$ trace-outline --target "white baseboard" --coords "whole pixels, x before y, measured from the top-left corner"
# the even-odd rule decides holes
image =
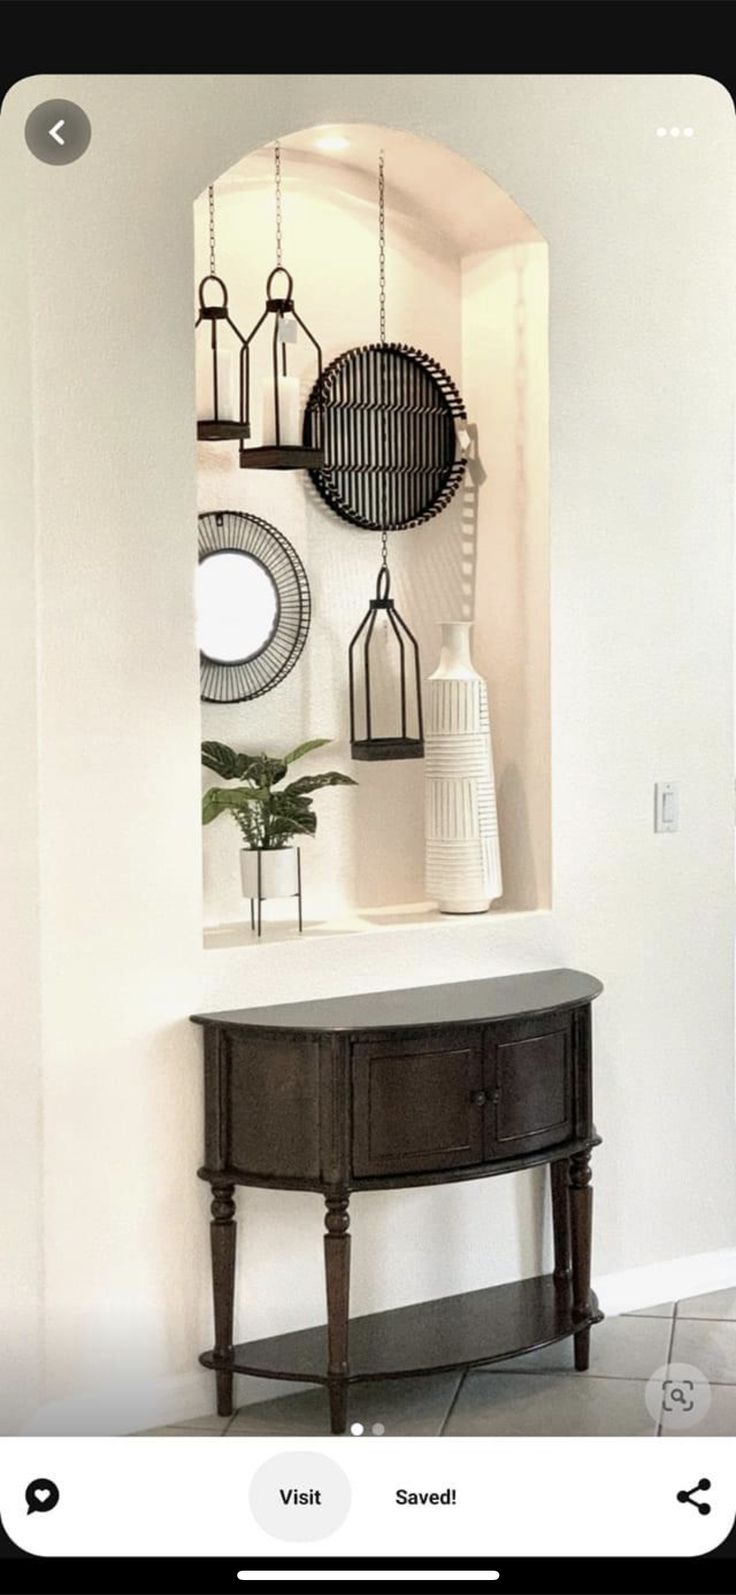
[[[593,1282],[603,1312],[611,1316],[736,1286],[736,1249],[723,1249],[599,1276]]]

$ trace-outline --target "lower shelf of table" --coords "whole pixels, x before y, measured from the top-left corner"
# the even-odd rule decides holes
[[[590,1314],[581,1320],[573,1317],[571,1287],[555,1281],[553,1275],[546,1275],[351,1319],[349,1329],[349,1382],[355,1382],[434,1372],[491,1362],[550,1344],[600,1321],[603,1316],[593,1295]],[[236,1345],[225,1359],[208,1350],[198,1359],[205,1367],[271,1378],[327,1384],[327,1325]]]

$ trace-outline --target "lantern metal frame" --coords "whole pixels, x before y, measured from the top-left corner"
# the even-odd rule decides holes
[[[281,443],[281,409],[279,399],[280,377],[288,376],[287,359],[287,342],[282,335],[285,315],[292,316],[316,351],[317,365],[316,386],[321,389],[323,368],[321,346],[295,308],[293,294],[293,276],[280,262],[274,268],[267,279],[265,308],[249,335],[244,339],[241,359],[244,376],[244,416],[249,429],[243,436],[250,436],[251,405],[250,400],[251,366],[251,346],[270,314],[274,317],[272,340],[271,371],[274,393],[275,443],[245,448],[242,441],[239,450],[240,468],[289,470],[300,469],[320,469],[324,463],[323,436],[323,419],[321,401],[316,404],[308,443],[286,445]],[[273,294],[273,281],[279,273],[287,278],[286,292],[281,297]],[[279,371],[279,348],[282,353]]]
[[[384,560],[377,579],[375,597],[370,600],[368,609],[352,639],[348,649],[350,728],[351,755],[354,760],[372,761],[420,758],[424,757],[424,737],[419,646],[416,639],[397,609],[390,595],[391,578],[384,552]],[[370,664],[371,642],[379,611],[384,612],[398,643],[400,659],[400,670],[401,736],[375,737],[372,731],[371,677]],[[363,656],[365,737],[358,737],[357,732],[355,657],[362,640]],[[416,693],[417,736],[410,736],[408,730],[407,657],[407,643],[413,665],[414,689]]]
[[[211,327],[213,414],[211,418],[197,420],[197,436],[200,441],[240,441],[250,436],[250,425],[245,413],[244,364],[245,341],[242,334],[229,315],[227,286],[222,278],[214,272],[210,272],[200,282],[198,291],[199,311],[195,325],[195,331],[204,322],[210,321]],[[219,415],[219,381],[217,328],[218,322],[226,322],[240,343],[239,360],[239,418],[235,420],[222,419]],[[205,295],[208,282],[217,284],[222,293],[222,304],[207,304]]]

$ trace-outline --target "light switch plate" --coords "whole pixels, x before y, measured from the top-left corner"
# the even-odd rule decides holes
[[[660,782],[655,784],[654,826],[655,832],[662,833],[676,832],[679,827],[679,791],[677,785],[672,782]]]

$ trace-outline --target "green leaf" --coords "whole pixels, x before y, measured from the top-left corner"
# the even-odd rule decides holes
[[[269,794],[267,789],[247,787],[237,788],[210,788],[202,797],[202,820],[205,825],[211,823],[222,812],[239,810],[252,803],[263,804],[268,798]]]
[[[310,809],[312,805],[312,799],[303,794],[292,794],[287,788],[280,792],[273,792],[270,797],[269,812],[274,815],[301,813]]]
[[[289,840],[293,836],[299,834],[314,834],[317,826],[317,815],[308,810],[272,817],[269,826],[271,845],[278,845]]]
[[[283,789],[284,795],[299,796],[318,790],[324,787],[340,785],[357,785],[353,778],[335,771],[331,771],[320,774],[301,778]]]
[[[262,753],[252,760],[248,773],[251,779],[259,786],[269,788],[284,778],[287,772],[287,765],[283,759],[272,758]]]
[[[295,834],[314,834],[318,819],[312,812],[311,798],[304,796],[293,796],[285,792],[277,792],[272,794],[268,810],[267,830],[270,847],[286,841]]]
[[[237,756],[231,747],[216,741],[207,741],[202,743],[202,764],[227,780],[237,776]]]
[[[237,753],[227,745],[214,741],[207,741],[202,744],[202,764],[226,780],[241,779],[250,774],[253,768],[259,761],[259,756]]]
[[[222,811],[220,807],[216,805],[214,800],[219,789],[212,788],[203,794],[202,801],[202,824],[206,825],[212,822]]]
[[[314,750],[324,746],[328,745],[331,739],[323,738],[317,738],[298,745],[294,750],[284,756],[284,762],[287,766]]]

